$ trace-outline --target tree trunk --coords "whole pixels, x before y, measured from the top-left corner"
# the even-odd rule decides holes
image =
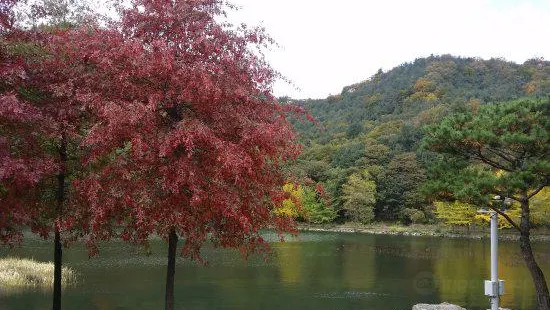
[[[54,277],[53,300],[53,305],[52,310],[61,310],[61,280],[62,258],[62,249],[60,237],[60,231],[56,226],[55,230],[54,249]]]
[[[521,201],[522,215],[520,226],[520,246],[522,255],[533,279],[537,297],[538,306],[540,310],[550,310],[550,296],[547,284],[543,273],[536,261],[531,246],[530,239],[529,200],[526,198]]]
[[[66,173],[67,151],[67,146],[66,133],[64,129],[62,129],[61,141],[59,150],[60,162],[60,169],[57,178],[58,182],[57,186],[56,201],[56,214],[54,243],[54,276],[53,299],[53,303],[52,310],[61,310],[61,300],[62,254],[62,248],[60,232],[58,220],[62,217],[63,210],[63,206],[65,199],[65,183]]]
[[[178,237],[173,227],[170,231],[168,241],[168,261],[166,281],[165,304],[165,310],[174,310],[174,283],[175,267],[176,253]]]

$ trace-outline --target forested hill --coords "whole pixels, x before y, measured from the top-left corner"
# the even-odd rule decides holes
[[[377,201],[374,210],[376,219],[387,220],[404,219],[408,222],[412,213],[419,217],[430,217],[426,209],[427,204],[418,187],[426,178],[427,160],[418,153],[418,143],[422,137],[422,129],[425,125],[438,122],[447,114],[491,102],[495,103],[525,97],[547,97],[550,93],[550,62],[539,59],[534,59],[518,64],[500,59],[483,60],[478,58],[462,58],[445,55],[417,59],[413,62],[403,64],[386,72],[379,71],[366,81],[344,87],[341,94],[318,100],[301,100],[283,99],[302,106],[317,120],[318,124],[299,122],[294,123],[304,143],[304,151],[292,170],[309,183],[325,186],[327,193],[327,203],[342,215],[348,214],[354,192],[366,190],[362,187],[375,185],[376,190],[373,198]]]
[[[313,125],[299,128],[304,137],[318,137],[329,134],[363,131],[366,121],[375,121],[402,120],[417,124],[433,121],[451,109],[469,102],[480,103],[503,101],[528,96],[547,96],[550,92],[550,61],[536,59],[530,60],[521,65],[499,59],[484,60],[477,58],[461,58],[445,55],[417,59],[413,62],[403,64],[387,72],[379,71],[368,80],[352,85],[344,87],[341,94],[318,100],[304,100],[294,102],[306,107],[308,111],[322,123],[327,132],[316,131]]]

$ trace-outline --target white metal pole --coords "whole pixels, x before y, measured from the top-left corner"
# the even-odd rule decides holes
[[[491,279],[493,290],[493,296],[491,296],[491,310],[499,310],[499,295],[498,264],[498,215],[496,212],[492,212],[491,215],[491,275]]]

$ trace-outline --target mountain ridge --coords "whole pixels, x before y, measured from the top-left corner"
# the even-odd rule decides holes
[[[375,182],[376,202],[374,212],[376,220],[394,220],[411,221],[411,214],[421,222],[435,219],[429,203],[421,192],[421,185],[426,180],[431,158],[419,150],[419,143],[422,139],[424,126],[436,123],[450,113],[472,109],[483,104],[503,102],[526,97],[541,98],[550,95],[550,61],[535,58],[520,64],[496,58],[487,60],[471,57],[466,58],[443,55],[417,59],[384,72],[380,70],[367,80],[343,87],[340,94],[321,99],[295,100],[283,97],[280,101],[291,102],[302,107],[316,119],[317,123],[292,121],[304,146],[303,153],[290,168],[304,186],[311,183],[327,188],[327,203],[338,212],[340,218],[347,219],[350,214],[344,205],[351,192],[350,182]],[[342,189],[347,186],[348,195]]]

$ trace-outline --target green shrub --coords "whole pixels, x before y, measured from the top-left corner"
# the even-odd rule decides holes
[[[399,218],[402,223],[406,225],[415,224],[422,224],[426,223],[426,217],[423,211],[417,209],[409,208],[404,208],[400,213]]]

